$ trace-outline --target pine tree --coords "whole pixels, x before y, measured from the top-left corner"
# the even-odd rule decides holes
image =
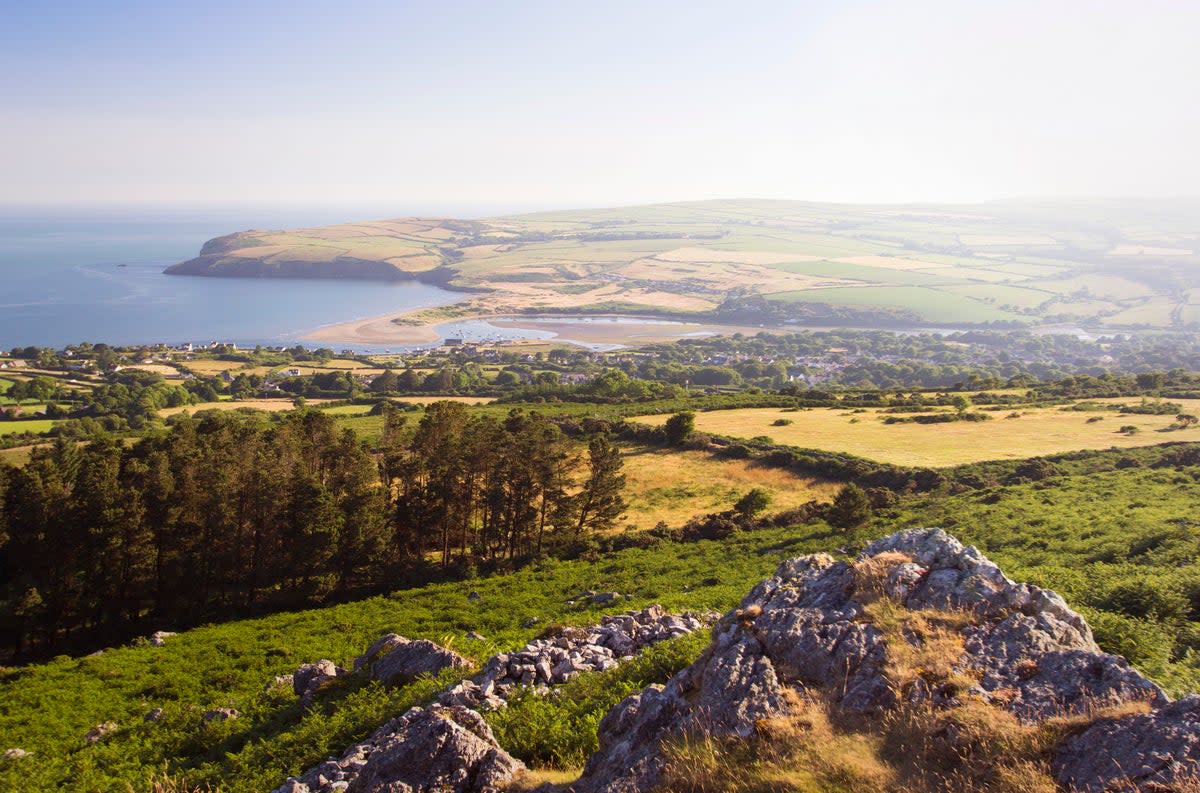
[[[585,530],[600,531],[612,528],[627,506],[622,494],[626,479],[621,472],[623,461],[619,448],[615,446],[603,435],[598,435],[589,442],[588,456],[589,476],[579,497],[579,519],[576,532],[579,537]]]

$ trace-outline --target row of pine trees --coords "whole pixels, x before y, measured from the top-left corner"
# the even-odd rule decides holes
[[[18,654],[121,640],[146,629],[174,627],[424,581],[442,569],[474,563],[502,563],[534,555],[614,525],[624,508],[620,453],[604,436],[592,439],[585,454],[552,423],[536,414],[514,413],[503,419],[471,415],[462,404],[431,404],[419,422],[409,423],[402,412],[385,410],[383,442],[370,447],[326,413],[305,409],[273,417],[224,413],[185,419],[130,446],[109,436],[84,445],[64,441],[40,451],[22,468],[0,466],[0,638]]]

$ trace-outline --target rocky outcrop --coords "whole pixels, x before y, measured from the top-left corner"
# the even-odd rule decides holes
[[[327,760],[299,777],[291,779],[272,793],[310,793],[341,790],[365,793],[421,793],[428,791],[463,793],[493,793],[525,767],[501,749],[484,719],[476,712],[466,708],[434,704],[426,708],[413,708],[377,729],[368,739],[349,748],[337,759]]]
[[[371,677],[388,685],[396,685],[408,682],[422,675],[435,675],[448,668],[468,668],[472,664],[461,655],[426,639],[410,640],[397,634],[388,634],[375,642],[364,655],[354,660],[355,671],[366,669]]]
[[[1062,742],[1052,764],[1059,781],[1065,786],[1087,793],[1134,789],[1152,791],[1167,791],[1176,789],[1173,785],[1186,782],[1194,783],[1200,772],[1200,697],[1190,696],[1143,715],[1101,721]]]
[[[174,637],[178,635],[176,632],[166,631],[160,631],[153,632],[149,638],[150,645],[157,647],[163,646],[167,643],[167,639]]]
[[[311,705],[316,695],[338,677],[347,674],[347,671],[337,666],[332,660],[323,659],[311,664],[303,664],[297,668],[291,677],[291,682],[294,693],[299,696],[302,704],[306,707]]]
[[[397,793],[401,791],[452,791],[456,793],[492,793],[511,780],[524,766],[500,748],[486,722],[478,713],[463,707],[444,707],[436,704],[424,709],[415,707],[398,719],[361,768],[357,777],[349,786],[350,793]]]
[[[588,628],[563,628],[533,641],[516,651],[493,656],[476,679],[463,681],[442,694],[440,700],[443,704],[490,708],[502,707],[512,690],[519,686],[549,687],[565,683],[581,672],[604,671],[615,667],[649,645],[690,633],[714,621],[716,614],[668,614],[656,605],[630,614],[604,617],[599,625]]]
[[[589,761],[574,793],[624,793],[648,790],[658,782],[665,761],[661,749],[663,740],[692,730],[719,736],[746,737],[754,733],[759,720],[788,715],[790,695],[819,692],[846,712],[874,714],[906,701],[950,705],[965,695],[979,698],[1030,722],[1128,702],[1166,703],[1165,694],[1120,658],[1100,652],[1085,621],[1052,592],[1012,581],[974,548],[966,547],[939,529],[902,532],[870,545],[854,565],[820,554],[785,561],[716,626],[711,646],[696,663],[679,673],[664,687],[651,687],[630,697],[608,714],[599,726],[600,749]],[[970,615],[961,631],[962,654],[953,662],[963,679],[976,681],[968,688],[919,678],[909,684],[895,679],[888,667],[888,641],[917,641],[902,632],[890,636],[870,619],[869,604],[883,598],[906,610]]]
[[[107,721],[94,726],[85,734],[84,739],[86,743],[91,744],[97,743],[118,730],[120,728],[115,722]]]
[[[708,624],[719,615],[668,614],[658,605],[637,612],[604,618],[600,624],[587,628],[563,628],[533,641],[516,651],[491,657],[480,675],[451,687],[426,709],[416,708],[377,729],[369,738],[348,748],[340,757],[324,761],[299,777],[289,779],[272,793],[330,793],[343,789],[371,791],[460,791],[470,793],[493,790],[500,776],[510,777],[522,766],[498,747],[485,721],[473,707],[504,707],[507,699],[521,684],[549,689],[583,671],[598,671],[611,668],[653,643],[689,633]],[[396,652],[415,653],[417,648],[447,650],[424,640],[412,641],[393,633],[376,640],[354,663],[355,670],[371,674]],[[472,770],[464,776],[451,775],[455,763]],[[450,746],[444,754],[431,749],[431,742]],[[427,767],[437,770],[432,776],[413,776]],[[534,671],[532,679],[526,675],[530,666]],[[431,721],[430,715],[450,724]],[[461,731],[474,735],[473,741]]]

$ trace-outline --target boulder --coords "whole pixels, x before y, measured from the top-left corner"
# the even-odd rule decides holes
[[[95,744],[118,730],[118,726],[115,722],[107,721],[93,727],[85,734],[84,739],[88,744]]]
[[[206,724],[215,721],[224,721],[237,719],[240,715],[239,711],[231,708],[223,708],[216,708],[205,711],[202,715],[202,722]]]
[[[159,707],[155,707],[150,710],[144,715],[143,720],[146,723],[152,723],[160,721],[162,719],[164,712],[163,708]]]
[[[651,687],[623,701],[599,725],[599,749],[572,790],[576,793],[624,793],[647,790],[657,784],[664,762],[660,748],[664,739],[694,730],[717,736],[746,737],[755,732],[758,721],[788,714],[790,698],[808,690],[826,692],[844,712],[871,715],[893,707],[906,698],[951,705],[959,692],[936,690],[923,683],[907,691],[887,677],[887,635],[870,622],[867,605],[884,597],[910,610],[941,609],[971,615],[962,633],[963,651],[954,668],[980,678],[970,693],[1029,722],[1129,702],[1166,703],[1165,694],[1120,658],[1100,652],[1085,621],[1055,593],[1010,581],[982,554],[935,528],[897,533],[868,547],[853,566],[821,553],[786,561],[716,625],[711,645],[696,663],[677,674],[665,687]],[[902,635],[890,640],[913,641]]]
[[[30,753],[20,748],[11,748],[3,751],[3,759],[7,761],[12,761],[19,760],[30,755]]]
[[[148,638],[151,645],[156,647],[165,645],[167,639],[179,635],[175,632],[165,631],[156,631]]]
[[[1131,789],[1153,791],[1176,790],[1175,784],[1193,783],[1200,774],[1200,697],[1193,695],[1161,707],[1147,714],[1124,718],[1103,719],[1081,732],[1067,738],[1058,749],[1052,765],[1061,785],[1086,793],[1103,793],[1107,791]]]
[[[443,791],[447,793],[497,793],[525,767],[501,749],[483,718],[473,711],[459,707],[446,708],[436,704],[426,708],[413,708],[396,720],[389,735],[382,739],[348,787],[350,793],[400,793],[404,791]]]
[[[390,643],[385,651],[375,654],[375,659],[369,662],[369,672],[371,677],[388,685],[402,684],[422,675],[435,675],[448,668],[469,668],[472,664],[460,655],[427,639],[408,640],[398,636],[400,641]],[[373,654],[368,650],[368,657]]]
[[[293,690],[301,699],[301,703],[306,707],[311,705],[317,693],[338,677],[347,673],[344,669],[336,666],[331,660],[323,659],[313,663],[300,665],[291,676]]]

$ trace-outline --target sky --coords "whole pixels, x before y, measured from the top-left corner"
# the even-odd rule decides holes
[[[209,0],[73,2],[0,0],[0,204],[130,203],[391,203],[408,207],[483,206],[514,209],[626,204],[711,198],[751,197],[853,202],[967,202],[1021,196],[1172,196],[1200,194],[1200,100],[1200,3],[1193,0],[894,0],[781,1],[431,2]]]

